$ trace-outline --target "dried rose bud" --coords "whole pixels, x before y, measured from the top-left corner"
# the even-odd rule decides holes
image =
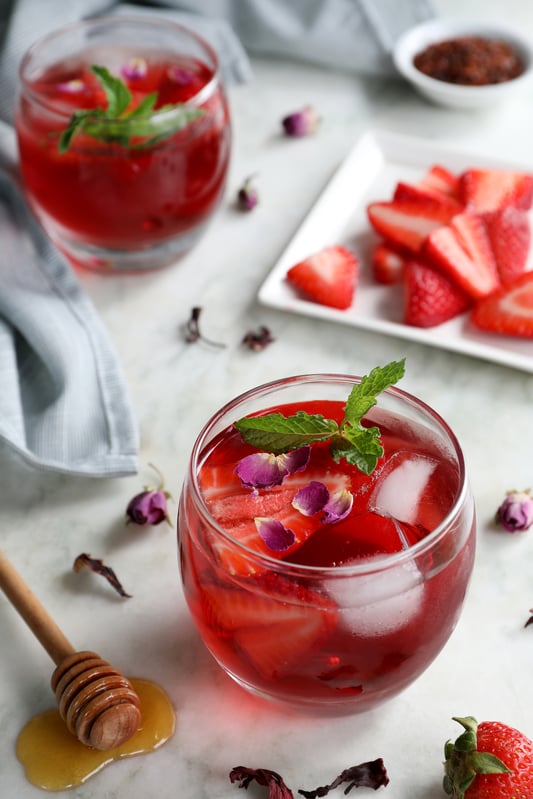
[[[237,194],[237,204],[240,210],[247,211],[251,211],[259,203],[259,197],[256,189],[252,184],[252,178],[248,176],[243,183]]]
[[[525,531],[530,527],[533,522],[533,500],[529,489],[525,491],[508,491],[506,497],[503,502],[497,510],[496,519],[509,532]]]
[[[320,118],[315,111],[312,106],[307,106],[300,110],[282,118],[282,124],[285,134],[292,137],[304,137],[314,132],[317,128],[320,122]]]
[[[142,492],[134,496],[130,501],[126,509],[126,523],[133,523],[140,526],[149,525],[157,525],[164,521],[171,525],[172,523],[168,514],[167,500],[172,498],[170,493],[164,490],[164,481],[159,471],[151,464],[150,464],[160,477],[160,485],[157,487],[152,487],[146,486]]]

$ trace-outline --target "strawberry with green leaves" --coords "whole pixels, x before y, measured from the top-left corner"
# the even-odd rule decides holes
[[[486,721],[479,724],[474,717],[453,718],[464,727],[464,731],[454,743],[448,741],[445,746],[445,774],[443,784],[444,791],[454,799],[531,799],[533,795],[533,742],[519,731],[500,722]]]

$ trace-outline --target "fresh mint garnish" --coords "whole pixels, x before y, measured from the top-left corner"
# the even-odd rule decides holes
[[[68,150],[75,135],[81,131],[95,139],[108,142],[117,142],[126,147],[136,148],[147,147],[170,136],[183,128],[191,121],[204,113],[202,109],[190,107],[184,104],[167,104],[154,111],[157,100],[157,93],[148,94],[133,110],[127,111],[132,99],[131,93],[123,81],[112,75],[106,67],[92,65],[91,70],[97,78],[106,94],[107,108],[78,109],[72,115],[66,128],[61,135],[59,142],[59,151],[63,153]]]
[[[246,417],[236,422],[235,426],[245,442],[263,451],[278,454],[317,442],[330,440],[330,452],[336,463],[343,458],[366,474],[372,474],[383,451],[379,427],[367,427],[362,424],[362,419],[377,402],[378,395],[402,378],[405,371],[405,358],[400,361],[394,361],[383,367],[376,367],[357,384],[353,386],[345,406],[344,417],[340,424],[319,414],[308,414],[302,411],[287,417],[278,412],[261,416]]]

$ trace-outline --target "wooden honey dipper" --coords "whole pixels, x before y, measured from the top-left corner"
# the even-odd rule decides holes
[[[59,711],[69,730],[81,743],[99,750],[110,750],[128,741],[139,728],[141,720],[140,701],[131,684],[123,675],[92,651],[76,651],[35,595],[4,554],[0,550],[0,587],[57,666],[51,678],[51,685],[57,699]]]

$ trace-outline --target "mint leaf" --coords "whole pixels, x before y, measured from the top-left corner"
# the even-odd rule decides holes
[[[106,67],[92,65],[91,69],[102,86],[107,98],[107,108],[78,109],[72,115],[66,128],[60,136],[58,147],[61,153],[67,152],[75,135],[81,131],[94,139],[106,142],[115,142],[132,149],[143,149],[169,137],[185,127],[193,120],[205,114],[202,109],[179,103],[165,105],[155,110],[158,98],[157,91],[145,96],[136,107],[128,111],[132,98],[130,91],[122,81],[111,74]]]
[[[280,412],[256,417],[247,417],[236,422],[235,427],[239,431],[245,442],[259,449],[276,454],[289,451],[309,444],[330,439],[338,430],[338,425],[334,420],[330,420],[319,414],[310,415],[300,410],[294,416],[285,417]]]
[[[234,423],[245,442],[265,452],[277,454],[321,441],[330,440],[331,457],[338,463],[342,458],[365,474],[372,474],[383,451],[379,427],[367,427],[361,423],[363,418],[377,402],[377,396],[400,379],[405,373],[405,359],[397,362],[392,362],[384,367],[376,367],[356,385],[352,389],[345,406],[344,417],[340,426],[336,421],[319,414],[310,415],[303,411],[287,417],[278,412],[261,416],[247,417]]]
[[[120,117],[126,110],[132,99],[130,91],[122,81],[112,75],[106,67],[92,65],[91,70],[98,79],[106,95],[108,103],[107,110],[108,117],[115,118]]]

